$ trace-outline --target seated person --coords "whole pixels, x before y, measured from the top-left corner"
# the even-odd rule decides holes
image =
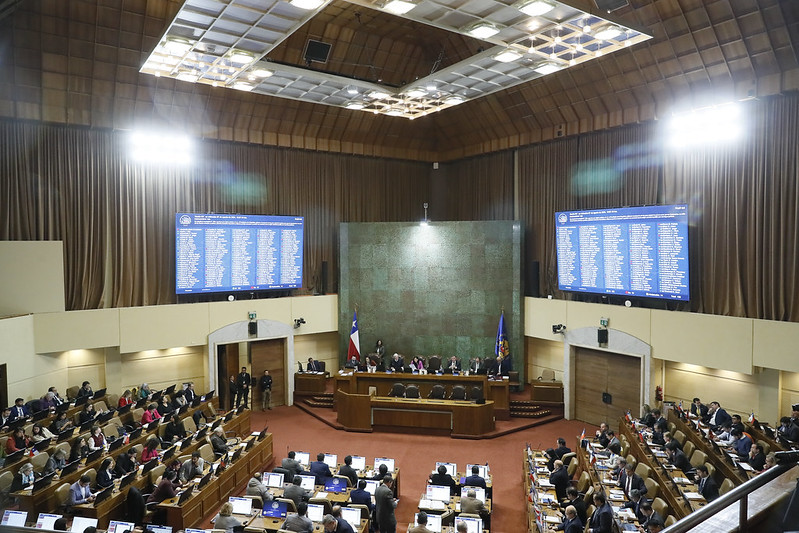
[[[106,457],[98,470],[96,476],[96,484],[98,488],[106,488],[111,486],[114,484],[113,477],[113,468],[114,466],[112,457]]]
[[[371,357],[371,356],[367,358],[367,364],[366,368],[368,373],[375,373],[377,370],[378,366],[378,362],[376,357]]]
[[[119,454],[116,459],[114,471],[117,477],[121,477],[133,471],[137,468],[137,464],[136,457],[137,451],[135,447],[131,447],[124,453]]]
[[[404,364],[398,353],[394,353],[392,358],[390,362],[389,369],[393,372],[404,372]]]
[[[225,436],[224,430],[221,426],[217,426],[214,431],[210,439],[212,447],[214,452],[217,456],[221,456],[227,453],[230,449]]]
[[[544,454],[549,460],[548,465],[549,470],[552,471],[554,467],[553,466],[555,460],[560,459],[567,453],[571,453],[571,449],[566,446],[566,442],[563,437],[558,438],[556,443],[558,447],[554,448],[547,449]]]
[[[690,407],[690,412],[692,416],[698,418],[704,422],[708,421],[707,420],[708,414],[708,407],[701,402],[700,398],[694,396],[692,403]]]
[[[152,402],[148,404],[147,408],[142,416],[141,423],[143,425],[149,424],[152,422],[159,420],[162,416],[157,409],[159,404]]]
[[[187,432],[183,423],[177,416],[174,416],[167,424],[165,428],[163,440],[169,443],[174,443],[184,438],[187,434]]]
[[[71,428],[73,425],[72,421],[67,417],[67,413],[62,411],[56,415],[55,419],[50,426],[50,430],[53,434],[57,435],[61,432]]]
[[[345,364],[345,368],[349,369],[360,370],[364,370],[358,359],[354,354]]]
[[[675,441],[671,441],[665,448],[670,462],[673,466],[681,470],[690,478],[693,472],[693,468],[685,454],[676,446]]]
[[[68,501],[68,505],[73,506],[86,503],[90,503],[94,501],[94,495],[92,495],[90,488],[91,479],[87,474],[83,474],[75,483],[70,486]]]
[[[159,414],[163,417],[170,413],[174,411],[171,401],[168,395],[163,395],[159,401],[156,409]]]
[[[186,483],[197,477],[201,477],[203,475],[204,465],[204,460],[199,451],[194,451],[189,459],[185,460],[181,466],[178,473],[178,479],[180,483]]]
[[[154,491],[150,495],[147,500],[147,503],[160,503],[165,500],[176,496],[179,485],[176,481],[177,475],[174,470],[166,470],[161,478]]]
[[[295,506],[298,510],[301,502],[308,500],[310,496],[309,492],[302,488],[301,484],[302,480],[299,476],[295,476],[293,479],[291,484],[285,487],[283,495],[284,498],[290,499],[295,502]]]
[[[259,496],[263,502],[271,501],[274,497],[267,487],[262,481],[262,472],[259,471],[254,473],[248,482],[245,494],[252,496]]]
[[[27,463],[21,466],[13,478],[9,490],[10,493],[20,491],[33,485],[35,480],[34,468],[31,463]]]
[[[12,422],[18,419],[22,419],[29,418],[31,415],[29,408],[25,404],[23,398],[15,398],[15,405],[11,409],[10,415],[7,422]]]
[[[461,370],[461,363],[457,356],[452,355],[446,363],[445,367],[445,372],[449,373],[460,372]]]
[[[567,470],[562,461],[558,459],[554,461],[553,470],[549,477],[549,481],[554,487],[556,493],[557,501],[560,502],[564,500],[567,495],[566,491],[570,480]]]
[[[105,436],[102,432],[101,427],[97,425],[93,425],[91,429],[91,433],[89,438],[87,442],[89,446],[90,452],[106,448],[107,442]]]
[[[569,486],[566,491],[566,500],[561,504],[561,508],[565,508],[572,505],[575,509],[578,517],[582,523],[587,523],[587,511],[584,499],[580,494],[575,487]]]
[[[602,422],[599,427],[599,428],[596,432],[595,436],[595,440],[604,448],[606,448],[609,442],[609,439],[607,435],[608,427],[606,422]]]
[[[738,455],[739,459],[745,460],[747,459],[753,442],[751,437],[747,434],[742,432],[738,429],[732,429],[730,433],[733,439],[731,445]]]
[[[447,469],[445,465],[440,465],[437,470],[437,473],[430,475],[431,484],[435,485],[446,486],[450,487],[451,494],[457,494],[457,485],[454,479],[447,473]]]
[[[295,458],[297,454],[293,451],[289,451],[286,458],[283,459],[281,463],[281,467],[289,471],[289,476],[286,481],[293,480],[294,476],[299,475],[303,470],[301,465]]]
[[[639,522],[643,522],[645,518],[642,513],[640,508],[643,503],[647,503],[648,500],[642,495],[638,489],[632,489],[629,495],[630,499],[621,506],[624,508],[632,509],[631,510],[634,515]]]
[[[427,374],[427,370],[425,368],[424,362],[419,356],[414,356],[411,361],[409,365],[411,372],[416,372],[420,374]]]
[[[662,446],[666,444],[663,435],[663,434],[668,431],[668,426],[665,421],[661,421],[656,424],[653,430],[651,440],[654,445]]]
[[[387,466],[384,464],[380,464],[377,472],[372,478],[372,480],[382,481],[384,478],[388,473]]]
[[[328,514],[323,517],[323,526],[325,532],[340,533],[355,533],[349,523],[341,518],[337,518],[330,514]]]
[[[624,470],[619,477],[619,485],[620,487],[628,497],[633,489],[637,489],[641,495],[645,495],[648,490],[643,479],[639,475],[635,473],[633,465],[631,463],[627,463]]]
[[[371,513],[374,509],[374,504],[372,503],[371,494],[366,489],[367,484],[365,480],[359,480],[356,488],[350,492],[350,502],[353,504],[357,504],[366,505]]]
[[[461,498],[460,503],[461,513],[477,514],[482,515],[486,514],[487,511],[484,504],[481,500],[476,498],[476,491],[471,488],[467,490],[467,495]]]
[[[93,391],[89,381],[84,381],[81,387],[77,393],[76,398],[87,397],[93,397]]]
[[[719,497],[719,488],[715,481],[709,474],[708,468],[703,464],[696,467],[696,480],[698,487],[698,491],[705,499],[708,503]]]
[[[25,434],[23,427],[16,427],[13,432],[6,442],[6,454],[10,454],[27,448],[31,445],[30,440]]]
[[[739,429],[742,433],[745,432],[745,427],[743,423],[742,422],[741,416],[737,414],[733,414],[731,417],[731,428],[734,429]]]
[[[78,420],[80,427],[87,423],[91,421],[96,417],[98,413],[96,412],[93,404],[88,403],[83,406],[83,408],[78,416]]]
[[[347,455],[344,459],[344,465],[342,465],[338,473],[340,475],[346,476],[350,479],[351,487],[356,487],[358,480],[358,475],[356,470],[352,466],[352,455]]]
[[[477,465],[473,465],[471,471],[471,476],[466,477],[463,484],[466,486],[474,486],[479,487],[486,488],[486,481],[479,474],[479,468]]]
[[[63,469],[66,464],[66,454],[63,449],[57,448],[53,453],[48,459],[43,470],[43,475],[48,475],[54,472],[59,472]]]
[[[308,360],[306,368],[307,373],[308,372],[321,372],[321,366],[318,362],[314,361],[312,357],[309,357]]]
[[[242,523],[236,518],[232,516],[233,512],[233,505],[229,502],[225,502],[222,506],[218,514],[213,521],[214,529],[218,529],[225,530],[226,533],[233,533],[235,528],[242,526]]]
[[[428,519],[428,515],[424,512],[419,512],[416,519],[417,525],[409,529],[407,533],[432,533],[426,526]]]
[[[120,397],[118,401],[118,408],[122,408],[135,402],[132,397],[132,392],[127,388]]]
[[[324,461],[325,454],[321,452],[317,454],[317,460],[312,462],[309,466],[309,470],[310,474],[315,476],[317,485],[324,485],[327,480],[331,479],[333,475],[328,466]]]
[[[157,436],[151,435],[147,440],[142,451],[141,458],[141,463],[146,463],[151,460],[159,457],[159,453],[158,449],[160,442]]]
[[[579,517],[575,508],[573,505],[568,505],[564,511],[564,521],[554,529],[558,530],[562,530],[566,533],[583,533],[583,522]]]
[[[303,533],[312,533],[314,530],[314,524],[307,516],[307,503],[301,502],[296,506],[297,510],[297,514],[289,513],[284,523],[281,528],[281,530]]]
[[[89,449],[87,441],[84,437],[79,437],[74,443],[71,449],[70,455],[68,461],[70,463],[77,460],[85,458],[89,453]]]
[[[748,463],[755,471],[760,472],[764,470],[766,459],[766,455],[763,446],[757,443],[752,443],[748,457]]]

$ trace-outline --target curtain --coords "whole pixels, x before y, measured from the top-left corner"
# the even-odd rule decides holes
[[[513,220],[514,173],[513,164],[514,152],[508,151],[460,160],[442,165],[440,170],[433,173],[433,180],[439,182],[435,202],[444,204],[444,220]]]

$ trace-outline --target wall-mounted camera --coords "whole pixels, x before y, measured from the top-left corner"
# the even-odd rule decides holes
[[[306,323],[305,319],[301,317],[299,318],[294,320],[294,329],[298,329],[301,325]]]
[[[552,326],[552,330],[553,334],[564,333],[566,329],[566,326],[562,324],[553,324]]]

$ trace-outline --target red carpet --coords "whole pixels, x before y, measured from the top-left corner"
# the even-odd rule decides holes
[[[561,420],[525,431],[488,440],[473,441],[452,439],[448,437],[393,433],[351,433],[335,430],[296,407],[280,407],[267,412],[253,411],[252,416],[252,429],[257,430],[267,424],[273,436],[275,460],[278,465],[288,450],[300,450],[312,453],[325,452],[338,454],[340,462],[346,454],[366,456],[369,463],[375,456],[393,457],[401,473],[400,504],[397,509],[398,531],[404,532],[412,518],[424,489],[428,475],[434,467],[436,461],[456,462],[460,471],[469,463],[489,463],[493,475],[494,489],[492,531],[499,533],[526,532],[526,498],[522,486],[522,453],[526,442],[537,448],[554,447],[557,437],[563,436],[571,447],[583,428],[589,433],[597,429],[582,422]]]

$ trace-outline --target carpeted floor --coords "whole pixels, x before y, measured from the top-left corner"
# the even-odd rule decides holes
[[[273,435],[275,462],[279,463],[289,450],[307,451],[314,455],[319,452],[337,453],[340,461],[348,454],[367,456],[367,462],[376,456],[393,457],[400,471],[400,503],[397,509],[398,531],[404,531],[412,518],[425,487],[427,478],[437,461],[456,462],[460,471],[469,463],[489,463],[493,475],[494,487],[492,531],[499,533],[513,533],[526,531],[525,500],[522,487],[522,454],[526,442],[537,448],[554,447],[556,439],[562,435],[571,447],[583,428],[589,433],[597,429],[582,422],[561,420],[525,431],[488,440],[468,441],[441,436],[395,433],[376,433],[366,434],[337,431],[295,407],[279,407],[267,412],[253,411],[251,424],[254,431],[268,425],[268,429]]]

